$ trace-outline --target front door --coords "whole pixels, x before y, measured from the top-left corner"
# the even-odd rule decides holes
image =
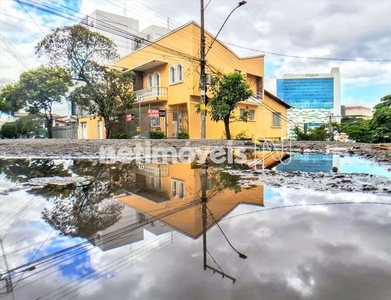
[[[87,139],[87,122],[81,122],[81,138],[83,139]]]
[[[99,139],[103,139],[103,128],[102,121],[98,121],[98,137]]]
[[[181,122],[182,116],[180,115],[182,115],[180,111],[174,111],[173,114],[173,128],[174,136],[177,137],[178,137],[178,134],[181,130],[180,125],[181,127]]]

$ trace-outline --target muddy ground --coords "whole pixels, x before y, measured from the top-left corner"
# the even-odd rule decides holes
[[[177,148],[186,147],[196,148],[225,147],[253,147],[248,142],[240,141],[210,140],[205,141],[197,140],[76,140],[54,139],[37,140],[31,139],[25,140],[18,139],[14,140],[0,140],[0,159],[23,158],[73,159],[82,158],[97,159],[102,158],[101,149],[106,151],[110,148],[118,153],[120,149],[148,148],[152,149],[173,147]],[[330,192],[360,192],[391,196],[391,179],[367,174],[344,174],[331,172],[324,174],[317,174],[301,172],[280,172],[264,170],[259,175],[257,171],[239,171],[242,178],[242,183],[246,185],[255,183],[273,186],[283,186],[297,188],[301,187]],[[275,144],[267,143],[259,145],[260,149],[271,150],[281,150],[293,153],[331,153],[345,155],[355,155],[364,157],[385,166],[391,172],[391,145],[375,145],[354,143],[332,142],[280,142]]]
[[[0,158],[99,158],[102,149],[109,149],[106,147],[111,147],[116,151],[122,148],[147,147],[153,149],[157,147],[162,148],[174,147],[178,148],[186,146],[195,147],[252,147],[249,142],[234,140],[236,141],[214,140],[178,140],[174,139],[158,140],[80,140],[54,139],[4,139],[0,141]],[[391,144],[386,145],[337,142],[322,142],[284,141],[286,142],[264,143],[258,146],[267,150],[273,147],[277,150],[283,150],[295,152],[316,153],[327,153],[359,155],[376,161],[380,163],[391,164]]]

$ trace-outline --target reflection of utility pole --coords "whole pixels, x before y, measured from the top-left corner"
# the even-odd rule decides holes
[[[201,191],[202,211],[202,216],[203,236],[203,262],[204,270],[206,270],[206,242],[206,237],[207,217],[206,207],[207,201],[206,193],[207,185],[207,173],[206,166],[203,164],[201,167]]]
[[[214,273],[218,272],[217,273],[221,274],[223,278],[226,277],[230,279],[235,283],[236,279],[224,273],[221,269],[219,270],[208,265],[207,262],[207,242],[206,238],[207,218],[207,200],[208,200],[206,195],[207,185],[207,165],[202,163],[201,168],[201,193],[202,215],[203,237],[203,266],[204,270],[209,269],[211,269]],[[215,262],[217,265],[216,261]]]
[[[2,238],[0,236],[0,245],[2,250],[2,254],[6,268],[6,274],[5,278],[2,278],[2,274],[0,274],[0,281],[5,280],[6,289],[6,293],[12,293],[13,291],[13,287],[11,275],[9,271],[9,268],[5,253],[4,249],[3,242]]]

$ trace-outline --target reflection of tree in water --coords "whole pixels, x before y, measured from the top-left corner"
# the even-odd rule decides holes
[[[108,198],[106,192],[101,193],[101,187],[94,182],[84,185],[76,186],[71,197],[63,198],[51,198],[52,206],[49,208],[45,207],[42,213],[43,219],[53,227],[64,235],[69,235],[75,237],[88,237],[111,226],[120,220],[123,205]]]
[[[121,216],[121,212],[124,206],[110,198],[115,195],[125,192],[131,187],[134,181],[134,175],[133,171],[135,167],[133,164],[113,165],[99,164],[98,162],[84,160],[86,161],[76,161],[70,168],[70,170],[80,176],[87,177],[91,180],[73,186],[72,196],[65,197],[52,197],[51,201],[53,205],[50,209],[45,208],[42,214],[45,221],[49,223],[54,228],[61,231],[61,234],[82,237],[88,237],[111,226],[120,220]]]
[[[131,188],[134,182],[134,171],[135,165],[131,164],[123,164],[114,165],[100,164],[96,161],[86,161],[88,160],[76,161],[66,170],[62,164],[56,164],[52,161],[48,160],[16,160],[14,161],[0,161],[0,171],[4,174],[6,178],[14,182],[24,182],[32,178],[62,176],[69,176],[73,173],[79,176],[88,178],[87,181],[76,184],[61,185],[51,184],[30,189],[28,193],[45,198],[50,203],[49,207],[44,208],[42,213],[43,219],[62,234],[77,237],[88,237],[115,224],[121,217],[121,212],[124,206],[115,201],[110,199],[113,196],[125,192]]]
[[[133,188],[135,181],[135,174],[134,172],[137,167],[135,164],[101,164],[97,161],[85,160],[77,160],[70,168],[72,171],[80,176],[88,177],[92,177],[95,181],[99,181],[99,185],[102,193],[106,193],[109,195],[116,195],[127,192]]]
[[[240,193],[241,189],[239,182],[240,176],[238,175],[233,175],[227,172],[217,171],[211,171],[213,172],[208,172],[208,177],[209,185],[214,188],[212,188],[211,193],[212,194],[208,195],[210,197],[224,190],[228,189],[232,190],[236,193]]]
[[[224,168],[229,165],[225,162],[221,164],[215,164],[212,160],[208,158],[203,166],[207,168],[207,182],[208,188],[207,197],[210,198],[223,191],[228,189],[232,190],[236,193],[241,192],[241,187],[239,182],[240,176],[231,174],[227,172],[218,169]],[[233,169],[249,169],[248,166],[239,164],[230,164],[229,167]]]
[[[69,170],[66,170],[62,164],[57,164],[52,160],[35,160],[17,159],[15,160],[0,160],[0,174],[4,174],[6,178],[12,182],[25,182],[32,178],[50,177],[59,176],[70,176]]]

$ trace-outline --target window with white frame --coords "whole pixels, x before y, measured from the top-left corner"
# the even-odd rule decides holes
[[[160,84],[160,74],[158,72],[154,72],[153,77],[153,86],[159,86]]]
[[[174,66],[171,66],[170,69],[169,76],[170,76],[169,80],[170,84],[173,84],[178,83],[183,81],[183,66],[182,64],[178,64]]]
[[[153,78],[151,74],[150,73],[147,77],[147,87],[152,87],[153,85]]]
[[[240,119],[245,120],[243,119],[247,119],[247,121],[255,121],[255,110],[241,109],[240,110]]]
[[[277,112],[273,112],[272,115],[272,127],[281,127],[281,113]]]
[[[253,121],[255,121],[255,110],[249,110],[248,120]]]
[[[183,66],[180,64],[178,64],[176,69],[177,71],[177,82],[181,82],[183,79]]]
[[[159,127],[160,127],[160,117],[156,116],[152,117],[150,117],[150,127],[154,128]]]
[[[150,188],[153,189],[158,190],[156,191],[161,191],[162,189],[162,180],[161,178],[153,177],[152,176],[150,183]]]
[[[171,189],[173,198],[174,197],[178,197],[179,199],[183,199],[184,197],[184,182],[179,180],[173,179],[171,181],[172,188]]]
[[[170,75],[169,73],[170,79],[170,84],[176,83],[175,82],[176,77],[175,73],[175,69],[172,65],[170,68],[170,73],[169,71]]]

